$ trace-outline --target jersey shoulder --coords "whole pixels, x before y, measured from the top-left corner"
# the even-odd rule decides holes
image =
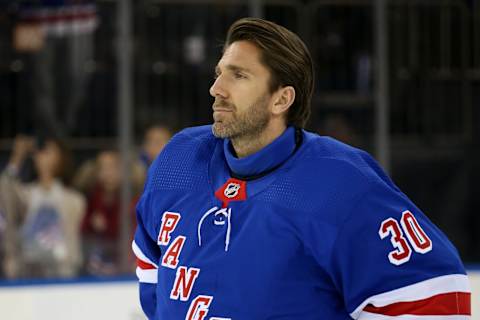
[[[309,132],[305,132],[305,141],[307,149],[305,153],[305,164],[311,167],[317,167],[314,171],[322,175],[323,179],[328,182],[339,181],[342,183],[347,183],[351,187],[356,187],[356,183],[368,188],[374,185],[384,185],[384,187],[391,188],[398,191],[398,189],[374,158],[367,152],[326,136],[321,136]]]
[[[203,126],[187,128],[176,134],[165,147],[149,168],[145,190],[152,191],[163,189],[179,189],[194,190],[202,187],[208,178],[208,166],[214,147],[220,140],[213,135],[210,124],[207,126]]]
[[[309,132],[304,132],[304,140],[295,157],[288,163],[286,167],[269,189],[265,193],[264,198],[285,205],[285,207],[307,212],[332,212],[335,220],[342,220],[343,213],[349,212],[352,205],[358,198],[374,185],[380,185],[391,190],[396,188],[383,171],[368,153],[335,140],[331,138],[319,136]],[[281,203],[278,199],[282,199]]]

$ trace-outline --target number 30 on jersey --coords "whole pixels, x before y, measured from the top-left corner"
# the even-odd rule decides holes
[[[391,217],[383,221],[380,227],[379,232],[380,238],[383,239],[389,236],[391,243],[395,249],[388,254],[389,261],[393,264],[398,266],[410,260],[412,249],[417,253],[424,254],[432,250],[432,241],[423,230],[414,216],[410,211],[407,210],[402,213],[400,223]]]

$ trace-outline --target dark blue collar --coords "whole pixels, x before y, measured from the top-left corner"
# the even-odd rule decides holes
[[[297,144],[295,136],[295,128],[290,126],[278,137],[272,142],[257,152],[244,158],[237,158],[230,140],[224,139],[224,152],[227,163],[233,176],[239,178],[258,176],[265,172],[268,172],[279,166],[287,160],[295,151]]]

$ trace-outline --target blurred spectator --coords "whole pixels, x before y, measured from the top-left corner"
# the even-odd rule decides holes
[[[13,150],[8,166],[3,172],[0,178],[0,202],[5,214],[5,237],[9,241],[2,241],[4,253],[3,267],[5,275],[9,278],[22,277],[71,277],[76,276],[82,261],[79,234],[79,226],[85,210],[85,201],[82,195],[67,187],[63,182],[69,169],[69,153],[62,143],[57,140],[49,139],[37,143],[31,138],[20,136],[15,138]],[[37,176],[36,180],[27,184],[22,182],[18,177],[23,164],[29,154],[32,154]]]
[[[121,187],[122,180],[121,159],[119,152],[115,150],[104,150],[97,155],[96,159],[86,161],[80,168],[74,180],[74,185],[85,193],[88,202],[86,214],[82,223],[82,230],[85,262],[84,270],[87,274],[104,276],[118,274],[120,270],[120,254],[118,250],[118,244],[120,239]],[[143,185],[145,174],[143,166],[138,163],[133,163],[131,171],[130,181],[133,193],[132,203],[136,201]],[[132,231],[135,224],[133,210],[131,219]]]
[[[85,263],[85,272],[94,275],[113,275],[120,272],[119,265],[120,255],[118,251],[118,244],[120,237],[120,228],[121,156],[117,150],[105,150],[100,152],[94,160],[87,160],[79,169],[74,179],[74,186],[85,194],[88,202],[86,214],[82,223],[82,229]],[[132,230],[134,230],[135,224],[134,206],[142,189],[148,167],[168,142],[172,135],[171,131],[168,127],[161,125],[155,125],[148,128],[145,132],[140,153],[139,160],[132,163],[130,182],[132,186],[133,194],[131,210],[132,214]]]
[[[90,274],[101,275],[111,275],[117,273],[118,269],[120,256],[118,250],[120,211],[121,161],[118,152],[112,150],[110,151],[102,151],[97,157],[95,164],[96,175],[93,185],[88,193],[88,202],[87,211],[82,224],[82,231],[84,244],[85,262],[85,271]]]
[[[142,162],[146,168],[150,165],[157,156],[168,142],[172,136],[172,130],[164,125],[155,125],[150,127],[145,131],[141,154],[140,156]]]
[[[35,122],[38,126],[37,133],[63,137],[71,133],[75,129],[77,113],[85,97],[89,76],[93,67],[93,38],[97,23],[96,7],[93,0],[22,0],[17,2],[17,23],[14,29],[13,42],[14,48],[20,53],[24,53],[28,67],[32,73],[30,85],[33,95],[33,102],[35,109]]]

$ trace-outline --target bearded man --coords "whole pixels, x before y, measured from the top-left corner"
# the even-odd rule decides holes
[[[318,136],[303,129],[309,117],[314,80],[312,59],[304,43],[292,32],[274,23],[260,19],[244,18],[230,26],[222,56],[215,69],[215,80],[209,92],[213,97],[213,125],[186,129],[175,136],[152,165],[144,193],[137,207],[138,226],[132,248],[138,259],[137,273],[140,283],[140,300],[148,319],[225,320],[300,319],[304,320],[387,319],[470,319],[470,289],[463,265],[453,245],[395,185],[368,154],[330,138]]]

